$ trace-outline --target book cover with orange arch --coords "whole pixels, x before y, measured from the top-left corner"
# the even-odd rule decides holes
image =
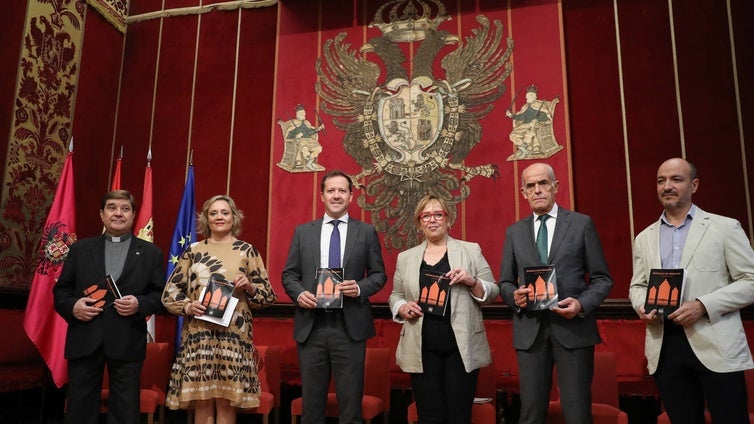
[[[527,309],[532,310],[545,310],[554,307],[558,302],[558,292],[555,266],[538,266],[536,267],[524,267],[524,287],[530,288],[527,301]]]
[[[430,314],[444,316],[447,312],[451,288],[450,284],[450,279],[442,274],[426,270],[422,270],[420,282],[420,295],[417,303],[425,314]]]
[[[343,282],[343,268],[317,268],[317,283],[315,296],[317,300],[317,308],[338,309],[343,307],[343,298],[341,293],[337,286]]]
[[[647,292],[644,309],[646,314],[656,309],[658,314],[663,315],[669,314],[676,310],[681,304],[685,279],[685,273],[683,269],[651,269],[647,285]]]

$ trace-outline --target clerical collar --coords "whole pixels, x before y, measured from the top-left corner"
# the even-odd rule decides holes
[[[126,241],[130,239],[132,234],[128,233],[127,233],[121,236],[112,236],[106,233],[104,234],[103,234],[106,239],[107,240],[111,242],[118,243]]]

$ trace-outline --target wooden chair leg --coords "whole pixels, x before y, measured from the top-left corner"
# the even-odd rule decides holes
[[[263,424],[269,424],[269,415],[267,414],[263,414],[262,420]]]

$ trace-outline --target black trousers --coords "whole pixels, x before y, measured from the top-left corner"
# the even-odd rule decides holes
[[[107,366],[109,377],[108,424],[140,424],[140,418],[140,377],[143,361],[121,361],[106,358],[101,348],[88,357],[68,360],[69,380],[67,394],[65,424],[95,424],[99,422],[102,382],[105,365]]]
[[[709,370],[699,361],[690,346],[683,328],[674,324],[666,322],[658,368],[654,376],[665,409],[672,423],[687,424],[705,424],[704,413],[705,401],[714,424],[735,424],[750,423],[747,408],[747,389],[743,371],[726,373],[717,373]]]
[[[474,370],[470,373],[466,372],[459,352],[457,348],[451,350],[433,350],[423,349],[422,354],[423,373],[412,373],[411,377],[417,409],[420,424],[462,424],[471,422],[471,411],[476,390],[479,369]]]

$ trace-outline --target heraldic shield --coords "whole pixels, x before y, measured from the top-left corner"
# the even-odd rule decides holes
[[[410,162],[416,164],[421,164],[430,158],[422,154],[427,149],[433,145],[438,138],[443,124],[443,101],[440,93],[428,91],[432,86],[432,81],[425,77],[418,77],[409,84],[405,79],[396,79],[387,83],[386,88],[396,94],[380,99],[378,109],[378,124],[380,133],[388,146],[399,154],[398,162]]]

